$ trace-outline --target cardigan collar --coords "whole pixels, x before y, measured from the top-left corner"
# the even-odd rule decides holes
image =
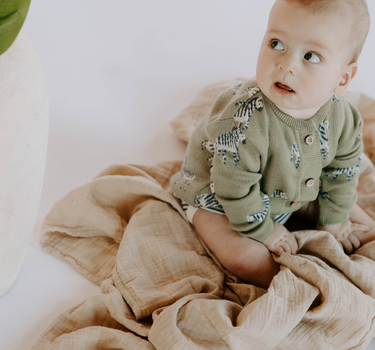
[[[272,109],[275,115],[286,124],[293,128],[293,129],[303,131],[303,130],[310,131],[316,130],[319,126],[326,118],[328,113],[331,108],[332,102],[332,97],[309,119],[305,120],[295,118],[287,114],[282,111],[268,98],[263,94],[265,98],[266,102]]]

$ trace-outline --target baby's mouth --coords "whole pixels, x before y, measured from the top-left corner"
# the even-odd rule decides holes
[[[278,88],[286,91],[292,93],[295,91],[288,86],[279,82],[276,82],[275,84]]]

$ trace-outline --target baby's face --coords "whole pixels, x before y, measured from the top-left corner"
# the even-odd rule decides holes
[[[343,80],[343,71],[348,65],[350,50],[348,43],[350,35],[350,26],[344,23],[337,14],[319,13],[314,14],[305,8],[295,5],[290,5],[287,1],[277,0],[271,11],[267,30],[259,54],[257,66],[257,81],[262,92],[284,112],[296,118],[305,119],[312,117],[321,106],[327,102],[334,92],[342,92],[336,88]]]

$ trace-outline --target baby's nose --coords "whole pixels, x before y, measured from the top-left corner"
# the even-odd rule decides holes
[[[293,57],[290,54],[285,56],[278,62],[277,68],[285,73],[288,73],[292,75],[295,75],[297,71],[296,68],[296,63]]]

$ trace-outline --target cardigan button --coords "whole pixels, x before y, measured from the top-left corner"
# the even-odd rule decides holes
[[[306,184],[307,187],[311,187],[315,184],[315,180],[311,178],[312,179],[308,179],[305,184]]]
[[[292,202],[291,205],[292,207],[296,207],[300,205],[300,202],[298,201],[294,202]]]
[[[314,137],[312,135],[308,135],[305,139],[305,143],[308,145],[312,145],[314,142]]]

